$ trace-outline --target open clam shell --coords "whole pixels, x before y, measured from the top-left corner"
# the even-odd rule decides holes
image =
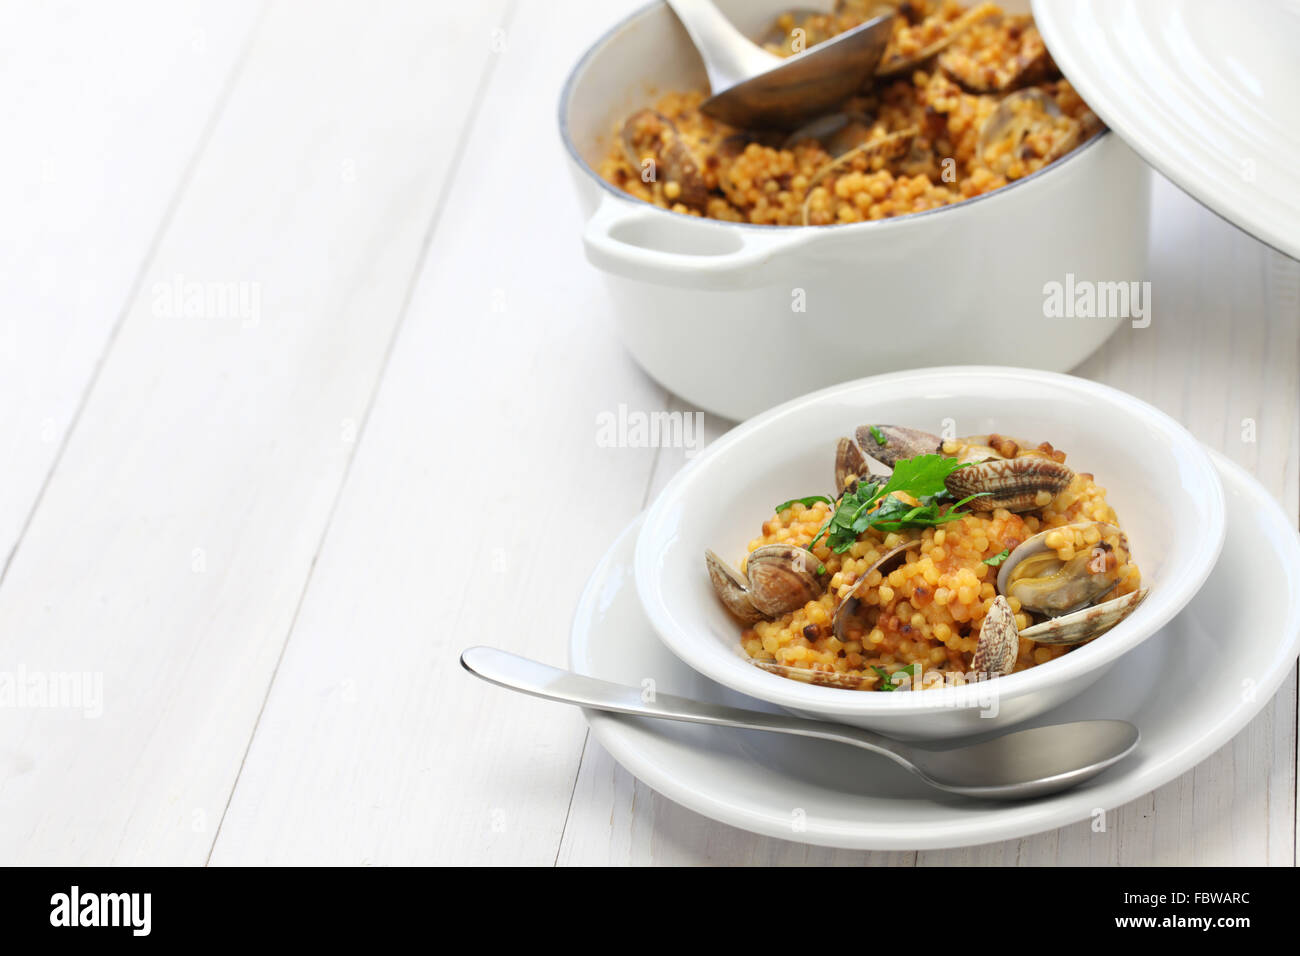
[[[815,189],[830,175],[840,168],[848,166],[854,159],[860,157],[866,160],[868,169],[881,167],[876,165],[877,160],[882,164],[905,154],[920,131],[918,126],[911,126],[862,143],[833,158],[814,173],[806,186],[805,197],[801,212],[801,223],[806,226],[810,224],[810,216]]]
[[[746,562],[747,574],[743,576],[712,551],[705,551],[706,565],[714,588],[725,607],[743,623],[752,624],[764,619],[771,619],[801,607],[821,594],[824,590],[818,571],[820,560],[806,549],[784,544],[773,544],[760,547],[751,552]]]
[[[990,28],[998,34],[997,48],[1016,51],[1009,59],[1003,56],[992,58],[980,54],[988,48],[987,35],[981,36],[967,30],[939,56],[938,66],[967,91],[976,94],[1004,92],[1045,79],[1051,61],[1041,37],[1029,16],[998,15],[987,19],[982,27]]]
[[[835,461],[835,486],[837,493],[842,493],[857,479],[865,477],[869,472],[867,458],[854,440],[843,436],[838,442]]]
[[[893,425],[864,425],[857,428],[855,435],[858,445],[868,455],[891,469],[898,461],[928,454],[938,453],[943,443],[940,437],[921,430]]]
[[[762,546],[750,554],[747,560],[747,571],[751,601],[756,608],[771,619],[803,606],[820,595],[824,589],[817,573],[820,563],[819,559],[804,548],[780,544]]]
[[[999,9],[991,3],[982,3],[973,7],[958,18],[945,24],[941,34],[915,51],[905,53],[895,48],[891,42],[876,70],[876,77],[892,77],[906,73],[943,51],[967,29],[980,20],[997,15]]]
[[[862,603],[859,594],[873,571],[879,571],[883,578],[906,562],[907,551],[920,551],[921,543],[918,539],[900,545],[886,552],[858,579],[835,611],[832,618],[832,630],[835,637],[842,641],[847,640],[845,629],[848,623],[859,611]]]
[[[856,438],[859,446],[868,456],[891,468],[900,460],[927,454],[940,454],[957,459],[964,464],[1021,457],[1050,457],[1048,452],[1026,440],[995,434],[974,435],[948,440],[922,430],[893,425],[863,425],[856,430]]]
[[[868,689],[872,683],[871,678],[851,674],[789,666],[769,661],[753,661],[759,668],[782,677],[819,686],[825,686],[853,690]]]
[[[1085,643],[1108,631],[1130,614],[1146,596],[1148,590],[1143,589],[1106,601],[1099,600],[1114,591],[1119,582],[1120,569],[1129,558],[1127,538],[1119,527],[1105,522],[1078,522],[1047,529],[1028,539],[1012,551],[999,570],[997,586],[1000,595],[1016,598],[1027,612],[1048,616],[1048,620],[1022,630],[1020,636],[1045,645],[1068,645]],[[1047,543],[1051,535],[1063,531],[1076,532],[1095,528],[1095,541],[1065,560]]]
[[[1097,637],[1114,627],[1135,610],[1148,594],[1148,589],[1144,588],[1121,597],[1037,624],[1020,632],[1020,636],[1045,645],[1068,645],[1084,643]]]
[[[685,205],[701,210],[706,208],[711,191],[703,177],[701,164],[684,141],[673,121],[659,112],[649,109],[642,109],[631,115],[622,127],[621,138],[624,152],[629,162],[644,178],[648,175],[651,181],[676,182],[680,188],[679,201]]]
[[[1085,126],[1077,120],[1065,116],[1053,98],[1037,87],[1028,87],[1009,94],[1003,98],[982,125],[977,142],[977,155],[988,160],[987,153],[997,143],[1008,143],[1010,148],[1002,154],[1013,159],[1017,154],[1019,145],[1037,131],[1053,134],[1052,145],[1042,157],[1044,164],[1051,162],[1073,149],[1084,139]]]
[[[1128,557],[1127,539],[1117,526],[1102,522],[1077,522],[1072,524],[1047,529],[1029,538],[1011,552],[998,570],[997,587],[999,593],[1017,599],[1024,610],[1056,618],[1091,605],[1116,587],[1119,567]],[[1087,549],[1078,551],[1070,560],[1062,561],[1048,542],[1053,533],[1073,532],[1090,528],[1096,529],[1096,542]],[[1116,542],[1121,553],[1112,553],[1111,540]]]
[[[1027,88],[1015,92],[1002,99],[981,127],[977,143],[977,153],[982,156],[993,143],[1008,137],[1023,138],[1035,123],[1054,120],[1062,116],[1062,112],[1054,99],[1040,89]]]
[[[736,617],[745,624],[753,624],[765,617],[753,604],[749,594],[749,585],[747,580],[713,551],[707,550],[705,554],[706,565],[714,590],[726,608]]]

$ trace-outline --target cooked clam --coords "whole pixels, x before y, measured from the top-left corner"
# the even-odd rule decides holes
[[[1056,459],[1054,450],[1047,444],[1036,446],[1022,440],[996,434],[971,436],[948,441],[925,431],[893,425],[865,425],[857,428],[856,437],[860,450],[891,468],[899,461],[927,454],[945,454],[956,458],[966,466],[952,473],[945,482],[949,492],[959,499],[978,494],[969,504],[973,510],[990,511],[999,508],[1019,512],[1044,507],[1073,481],[1074,472]]]
[[[758,611],[750,597],[748,580],[728,564],[713,551],[705,550],[706,565],[713,588],[724,605],[733,615],[745,624],[752,624],[765,619],[765,615]]]
[[[1095,605],[1074,613],[1061,616],[1027,628],[1020,632],[1020,636],[1045,645],[1062,645],[1077,644],[1092,640],[1115,626],[1132,612],[1147,595],[1148,589],[1144,588],[1118,598]]]
[[[815,188],[829,175],[837,169],[850,165],[853,160],[860,158],[865,160],[867,170],[880,169],[887,162],[906,154],[919,131],[918,127],[912,126],[905,129],[863,142],[834,158],[817,170],[808,183],[802,208],[802,225],[808,225]]]
[[[1050,617],[1057,617],[1091,605],[1115,588],[1119,579],[1119,569],[1128,559],[1127,539],[1116,526],[1100,522],[1080,522],[1046,530],[1031,537],[1013,550],[999,568],[997,587],[999,593],[1016,598],[1024,610]],[[1076,531],[1082,533],[1086,547],[1080,549],[1071,547],[1064,558],[1055,546],[1061,537],[1072,537]]]
[[[973,463],[952,472],[944,481],[949,493],[960,499],[979,494],[968,503],[971,510],[990,511],[1000,508],[1013,512],[1022,512],[1044,507],[1073,481],[1074,471],[1049,457],[1025,456],[1011,459],[996,459]]]
[[[987,55],[988,39],[968,30],[939,56],[937,65],[969,92],[979,94],[1003,92],[1045,79],[1049,71],[1050,61],[1046,48],[1030,16],[1001,15],[989,19],[984,25],[998,34],[998,49],[1014,48],[1016,52],[1009,60],[1004,57],[993,58]]]
[[[843,436],[837,444],[835,464],[835,489],[838,494],[846,490],[859,479],[865,477],[869,472],[867,458],[854,440]]]
[[[754,661],[755,665],[761,669],[783,677],[814,685],[856,690],[867,688],[872,684],[872,679],[849,673],[842,673],[830,670],[814,670],[790,666],[767,661]]]
[[[1091,473],[1074,474],[1055,447],[995,433],[945,439],[925,431],[892,425],[863,425],[835,445],[834,493],[794,500],[817,504],[812,512],[781,506],[763,527],[764,540],[786,540],[756,548],[737,570],[709,551],[705,558],[714,589],[731,614],[761,631],[762,641],[747,631],[739,650],[758,667],[787,678],[826,687],[886,691],[905,689],[882,674],[915,673],[918,688],[933,686],[924,676],[980,681],[1043,664],[1103,634],[1124,620],[1146,597],[1125,536]],[[790,545],[811,535],[825,543],[826,568],[809,548]],[[1053,523],[1080,512],[1103,519]],[[993,508],[1025,513],[1022,518],[993,515]],[[888,485],[879,475],[882,466],[894,469]],[[970,511],[952,504],[957,498],[970,500]],[[1010,544],[1011,550],[989,559],[988,555]],[[832,498],[829,519],[822,507]]]
[[[914,50],[904,51],[896,47],[892,41],[875,72],[878,77],[888,77],[900,75],[909,71],[943,51],[967,29],[976,22],[997,14],[997,7],[987,2],[973,7],[954,20],[939,24],[941,32]],[[924,22],[918,26],[924,27]]]
[[[1115,626],[1136,608],[1148,592],[1144,589],[1107,601],[1100,601],[1119,584],[1120,570],[1129,559],[1127,539],[1120,529],[1105,522],[1080,522],[1042,531],[1013,550],[1000,568],[997,584],[999,594],[1018,599],[1023,610],[1049,618],[1022,631],[1021,636],[1043,644],[1076,644],[1090,641]],[[1060,536],[1083,537],[1084,547],[1078,547],[1068,540],[1058,547]]]
[[[1006,95],[981,126],[976,153],[994,170],[1005,174],[1013,162],[1033,157],[1035,152],[1026,153],[1025,140],[1038,133],[1046,135],[1050,144],[1039,158],[1048,163],[1070,151],[1083,140],[1085,128],[1078,120],[1065,116],[1053,98],[1034,86]],[[996,162],[989,160],[988,153],[996,144],[1009,144]]]
[[[1020,457],[1056,457],[1055,451],[1047,442],[1036,445],[1025,440],[999,434],[972,435],[949,440],[922,430],[892,425],[865,425],[858,428],[856,435],[860,447],[873,458],[892,468],[897,461],[926,454],[942,454],[956,458],[963,464],[980,462],[992,459],[1008,459]]]
[[[706,209],[711,189],[703,178],[700,163],[681,137],[676,126],[667,116],[650,109],[641,109],[628,118],[622,129],[622,144],[628,160],[647,182],[661,180],[665,183],[676,183],[680,190],[677,200],[685,205],[702,211]]]
[[[859,446],[867,454],[891,469],[898,461],[923,455],[938,453],[943,444],[942,438],[921,430],[892,425],[862,425],[856,431],[856,438]]]
[[[982,621],[976,650],[973,655],[971,667],[973,671],[990,676],[999,676],[1013,671],[1019,652],[1019,634],[1014,614],[1005,596],[997,595]]]
[[[879,571],[883,578],[907,561],[907,551],[920,549],[922,542],[913,540],[900,545],[884,553],[857,581],[843,599],[834,612],[832,619],[832,630],[835,637],[843,642],[848,639],[845,629],[848,623],[859,610],[862,602],[859,594],[873,571]]]
[[[749,554],[746,564],[748,574],[744,577],[712,551],[706,551],[706,564],[714,589],[728,610],[743,622],[749,624],[776,617],[801,607],[821,594],[824,589],[818,574],[820,563],[816,556],[805,549],[782,544],[760,546]]]

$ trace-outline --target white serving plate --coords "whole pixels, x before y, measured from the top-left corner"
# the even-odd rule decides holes
[[[1295,662],[1300,643],[1300,541],[1277,503],[1249,474],[1217,453],[1211,453],[1227,494],[1228,533],[1216,572],[1183,613],[1113,667],[1108,677],[1064,705],[1025,724],[1029,726],[1091,718],[1122,718],[1137,724],[1143,737],[1134,754],[1087,785],[1025,804],[971,801],[932,790],[887,760],[827,742],[587,712],[593,735],[620,764],[656,791],[705,816],[764,835],[813,844],[856,849],[913,850],[965,846],[1020,837],[1087,819],[1099,808],[1110,811],[1176,778],[1226,743],[1267,704]],[[769,711],[777,708],[728,690],[687,667],[663,646],[644,616],[633,585],[633,554],[640,518],[623,532],[593,573],[574,615],[569,664],[580,673],[639,686],[651,679],[658,691]],[[1205,665],[1206,661],[1235,661],[1241,669]]]
[[[1293,0],[1238,0],[1232,4],[1195,0],[1033,0],[1034,18],[1058,66],[1098,115],[1141,156],[1196,199],[1246,231],[1293,258],[1300,258],[1300,176],[1296,175],[1300,141],[1300,4]]]
[[[648,618],[670,650],[699,672],[733,689],[805,715],[845,722],[907,739],[966,736],[1023,721],[1056,706],[1100,678],[1113,663],[1173,618],[1190,600],[1214,566],[1223,537],[1223,494],[1218,475],[1203,447],[1176,421],[1152,406],[1111,387],[1067,375],[1006,367],[957,366],[893,373],[834,386],[784,404],[731,430],[673,478],[648,510],[636,551],[637,587]],[[808,684],[759,670],[739,648],[740,627],[719,602],[703,566],[706,548],[735,563],[778,501],[830,491],[837,438],[867,423],[904,425],[950,436],[1001,432],[1063,448],[1073,469],[1095,472],[1126,532],[1149,595],[1132,614],[1103,637],[1045,665],[981,683],[910,694],[875,694]]]

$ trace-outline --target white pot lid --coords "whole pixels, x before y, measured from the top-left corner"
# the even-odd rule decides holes
[[[1300,260],[1300,52],[1300,0],[1240,0],[1232,5],[1214,0],[1033,0],[1033,17],[1056,63],[1097,115],[1149,163],[1207,207],[1274,248]]]

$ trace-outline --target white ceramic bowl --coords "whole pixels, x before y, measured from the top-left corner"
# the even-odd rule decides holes
[[[560,128],[589,218],[583,238],[588,259],[605,273],[622,339],[636,360],[664,386],[711,412],[737,420],[831,382],[937,362],[1002,362],[1011,354],[1021,364],[1061,371],[1073,367],[1095,350],[1124,318],[1045,319],[1044,286],[1069,275],[1095,282],[1146,280],[1149,168],[1115,135],[1106,132],[1046,169],[986,196],[947,208],[889,220],[829,227],[785,227],[730,224],[672,213],[630,197],[605,182],[595,172],[621,120],[670,89],[708,89],[702,65],[684,30],[666,6],[657,2],[616,25],[583,56],[568,78],[560,103]],[[791,0],[717,0],[741,30],[755,36]],[[1027,10],[1027,3],[1008,0],[1006,8]]]
[[[1183,427],[1155,408],[1112,388],[1061,374],[1023,369],[970,366],[928,369],[884,375],[835,386],[795,400],[752,419],[718,440],[670,482],[649,510],[636,547],[637,590],[654,629],[675,654],[704,675],[735,690],[803,714],[859,725],[904,738],[939,738],[979,733],[1037,716],[1083,690],[1182,609],[1202,585],[1217,560],[1224,536],[1224,497],[1219,478],[1206,451]],[[754,666],[739,647],[740,626],[719,604],[702,560],[706,548],[736,562],[778,501],[827,491],[831,484],[836,439],[865,424],[889,423],[960,435],[999,432],[1046,440],[1067,452],[1070,466],[1096,475],[1127,534],[1150,595],[1126,620],[1096,640],[1044,665],[970,686],[887,694],[814,686],[778,676]]]

